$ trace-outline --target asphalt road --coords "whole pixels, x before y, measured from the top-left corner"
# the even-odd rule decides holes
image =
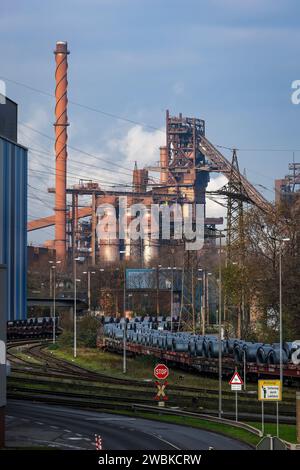
[[[94,440],[95,434],[101,435],[104,450],[204,450],[212,447],[217,450],[227,449],[236,450],[245,450],[250,449],[247,445],[230,438],[210,432],[184,426],[126,416],[54,406],[15,400],[10,400],[7,407],[7,446],[33,446],[54,447],[64,449],[95,449]]]

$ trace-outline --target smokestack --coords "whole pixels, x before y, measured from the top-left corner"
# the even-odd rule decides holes
[[[134,192],[138,192],[139,184],[139,179],[137,163],[135,160],[135,163],[133,173],[133,181],[132,179],[133,186],[133,190]]]
[[[133,172],[133,191],[139,193],[141,193],[146,192],[147,188],[148,180],[148,171],[145,169],[138,169],[136,161],[135,164]]]
[[[67,111],[67,84],[67,70],[68,66],[67,59],[69,52],[67,49],[67,42],[60,41],[56,43],[56,48],[54,52],[56,64],[55,78],[56,82],[55,95],[56,100],[55,113],[56,120],[54,125],[55,127],[55,146],[56,168],[55,199],[55,240],[56,258],[65,262],[66,256],[66,182],[67,160],[67,128],[68,124]]]
[[[162,183],[166,183],[168,180],[168,175],[167,170],[169,165],[168,158],[168,151],[166,146],[162,146],[161,148],[160,146],[160,165],[161,169],[160,176],[160,182]]]

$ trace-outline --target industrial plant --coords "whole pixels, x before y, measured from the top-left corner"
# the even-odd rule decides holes
[[[23,21],[29,41],[34,40],[35,54],[26,54],[26,64],[12,45],[7,58],[8,65],[14,53],[16,57],[0,81],[0,441],[0,463],[19,450],[28,449],[30,460],[37,450],[51,449],[49,464],[64,463],[57,450],[77,450],[79,465],[108,463],[133,468],[136,463],[156,464],[211,461],[216,464],[216,450],[300,450],[300,165],[296,131],[288,117],[297,111],[282,104],[285,79],[282,26],[287,15],[283,7],[269,14],[266,28],[257,2],[240,2],[222,2],[172,2],[172,8],[165,2],[118,2],[74,2],[71,9],[62,3],[44,2],[34,7],[48,14],[40,25],[38,11],[30,19],[21,4],[16,37],[22,52]],[[300,104],[300,81],[293,78],[290,107]],[[282,113],[279,136],[274,100],[277,93]],[[275,66],[269,64],[274,49],[278,55]],[[267,70],[270,81],[270,103],[266,84]],[[78,10],[81,14],[79,27],[73,17]],[[83,450],[94,450],[84,459],[80,457]],[[46,54],[43,27],[48,33]],[[275,45],[277,26],[282,31]],[[65,463],[73,465],[73,452]],[[213,52],[220,38],[217,57]],[[88,33],[87,17],[93,26]],[[299,86],[299,103],[294,98]],[[19,77],[13,73],[17,62]],[[81,160],[72,158],[77,151]]]
[[[142,203],[150,208],[152,204],[173,204],[186,205],[206,204],[206,198],[221,195],[226,196],[230,199],[229,206],[239,199],[244,203],[254,204],[266,212],[270,208],[269,203],[259,192],[239,171],[236,154],[234,150],[232,162],[228,161],[222,154],[205,136],[205,123],[204,119],[184,117],[181,113],[177,116],[173,116],[166,112],[166,145],[159,148],[159,164],[155,166],[151,165],[139,169],[137,161],[132,171],[132,188],[112,191],[103,190],[94,180],[81,180],[71,187],[67,187],[67,131],[69,126],[67,109],[68,67],[68,47],[66,42],[57,42],[55,52],[56,67],[55,76],[56,82],[55,95],[56,99],[55,114],[55,162],[56,167],[55,188],[48,188],[49,192],[54,193],[55,201],[54,215],[28,222],[28,232],[55,225],[55,239],[47,242],[47,247],[55,249],[57,259],[61,260],[63,264],[70,263],[75,256],[84,256],[92,266],[102,263],[117,263],[121,258],[120,253],[124,252],[124,259],[137,258],[147,265],[159,259],[166,244],[170,246],[176,244],[175,240],[165,243],[160,239],[154,243],[151,239],[135,242],[129,239],[121,240],[117,237],[109,242],[98,240],[96,232],[97,220],[97,206],[105,204],[110,204],[118,208],[119,198],[126,195],[128,205]],[[228,187],[212,194],[206,190],[210,177],[210,173],[223,173],[228,179]],[[205,216],[205,226],[207,234],[223,224],[223,219],[211,217]],[[90,203],[81,203],[82,196],[89,196]],[[228,236],[229,241],[234,235],[230,232]],[[228,189],[239,186],[236,191]],[[159,178],[150,176],[154,173]],[[230,213],[229,218],[236,217]]]

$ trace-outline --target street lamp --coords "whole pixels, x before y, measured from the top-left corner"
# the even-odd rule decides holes
[[[170,301],[171,305],[170,305],[171,323],[171,333],[173,330],[173,325],[174,307],[174,270],[178,269],[175,267],[169,267],[166,269],[171,270],[172,270],[171,279],[171,294]]]
[[[199,282],[199,311],[198,326],[201,326],[202,324],[202,334],[205,333],[205,317],[203,317],[203,312],[205,311],[203,308],[202,301],[203,303],[203,290],[204,286],[203,277],[203,270],[202,268],[198,268],[198,272],[197,276],[200,276],[201,274],[201,277],[197,277],[197,281]]]
[[[52,341],[54,345],[56,341],[56,269],[57,265],[61,263],[61,261],[49,261],[50,267],[50,295],[51,297],[52,284],[53,286],[53,301],[52,322],[53,322],[52,329],[52,334],[53,338]],[[53,273],[53,283],[52,280],[52,271]]]
[[[279,360],[280,376],[281,386],[283,389],[283,359],[282,355],[283,345],[283,340],[282,309],[282,247],[283,243],[290,241],[290,238],[286,237],[281,238],[271,237],[270,238],[276,242],[279,242],[279,349],[280,347],[279,354]]]
[[[91,316],[91,274],[95,274],[95,271],[84,271],[83,274],[87,274],[88,278],[88,307],[89,313]]]
[[[126,350],[127,331],[126,312],[126,269],[125,258],[124,260],[124,269],[123,290],[123,311],[124,323],[123,344],[123,373],[125,374],[127,371]],[[120,254],[126,254],[126,250],[120,250]]]
[[[218,414],[220,419],[222,416],[222,239],[226,236],[222,233],[228,229],[221,230],[214,229],[215,232],[217,232],[216,237],[219,238],[219,277],[218,281],[219,287],[219,296],[218,329],[218,334],[219,352],[218,356],[219,360],[219,378],[218,376],[219,384],[219,395],[218,399],[219,403],[218,408]]]
[[[159,286],[160,268],[163,266],[160,264],[158,264],[156,268],[156,311],[157,319],[160,313],[159,293]]]
[[[283,344],[283,339],[282,310],[282,243],[290,241],[290,238],[281,238],[283,239],[279,239],[279,332],[280,340],[279,338],[280,348],[280,355],[279,359],[280,363],[280,376],[281,386],[283,389],[283,358],[282,354]]]
[[[74,316],[73,319],[74,335],[73,342],[74,340],[73,347],[73,355],[75,359],[77,356],[77,280],[77,263],[75,263],[81,259],[77,257],[73,259],[73,271],[74,279],[73,277],[74,289],[74,313],[73,311]]]
[[[279,359],[280,379],[281,389],[283,393],[283,335],[283,327],[282,296],[282,247],[283,243],[290,241],[290,238],[286,237],[281,238],[271,237],[275,242],[279,242]],[[277,400],[276,404],[277,410],[277,436],[279,436],[279,410],[278,412],[279,404]]]
[[[100,268],[99,271],[100,272],[99,283],[100,299],[99,303],[100,309],[101,311],[102,295],[102,277],[101,273],[105,271],[104,268]]]

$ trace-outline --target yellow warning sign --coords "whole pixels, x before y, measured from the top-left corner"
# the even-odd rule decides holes
[[[282,390],[281,381],[279,380],[259,380],[258,383],[258,400],[263,401],[281,401],[282,399]]]

